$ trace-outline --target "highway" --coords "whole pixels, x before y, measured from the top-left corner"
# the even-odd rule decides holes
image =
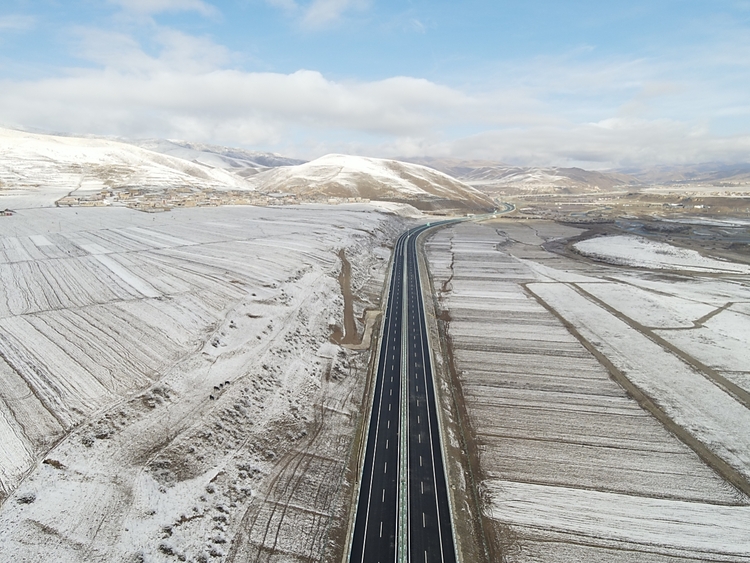
[[[350,563],[455,563],[456,559],[446,478],[444,470],[427,332],[417,255],[416,238],[429,224],[404,232],[396,243],[380,346],[373,400],[349,559]]]

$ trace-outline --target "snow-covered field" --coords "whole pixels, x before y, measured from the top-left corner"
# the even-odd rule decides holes
[[[121,208],[87,209],[27,209],[0,219],[0,534],[0,561],[245,561],[263,553],[265,560],[316,561],[336,547],[336,535],[346,523],[345,468],[358,417],[369,351],[348,351],[329,342],[332,325],[343,326],[343,301],[337,277],[342,265],[337,253],[343,248],[351,264],[356,314],[377,304],[392,240],[403,227],[402,219],[367,206],[298,206],[286,208],[222,207],[149,214]]]
[[[733,314],[722,334],[713,328],[712,339],[733,351],[731,367],[748,377],[750,354],[740,343],[750,331],[750,318],[743,316],[749,295],[740,276],[685,277],[678,283],[643,270],[584,262],[544,251],[540,245],[546,240],[579,234],[576,230],[545,222],[499,221],[487,226],[465,224],[439,231],[426,245],[440,305],[449,315],[448,333],[477,454],[476,466],[486,515],[496,523],[495,543],[512,562],[609,561],[621,562],[712,561],[750,561],[750,501],[625,392],[586,346],[595,350],[679,422],[689,436],[749,477],[748,408],[716,382],[716,376],[729,375],[695,360],[696,354],[709,364],[711,342],[706,342],[703,356],[690,346],[681,347],[678,338],[700,339],[714,320]],[[733,340],[721,335],[737,332]]]
[[[720,387],[704,374],[696,370],[676,354],[664,348],[622,320],[591,301],[571,287],[563,284],[535,283],[528,286],[531,292],[553,308],[569,322],[639,388],[655,401],[668,416],[679,425],[687,429],[703,443],[708,445],[750,482],[750,409]],[[750,328],[749,318],[746,328]]]
[[[665,243],[634,236],[617,235],[615,236],[597,237],[578,242],[574,246],[578,252],[585,256],[608,263],[655,269],[681,270],[712,273],[733,273],[746,274],[750,273],[750,266],[706,257],[694,250],[681,248]]]
[[[562,487],[503,481],[491,481],[488,486],[493,495],[500,500],[491,508],[493,517],[533,529],[552,538],[559,534],[568,534],[594,538],[600,542],[609,544],[611,549],[653,552],[680,559],[727,560],[735,561],[750,559],[750,543],[747,538],[747,526],[750,521],[750,506],[725,506]],[[578,550],[578,561],[592,560],[583,555],[592,548],[573,544]],[[528,561],[539,561],[533,551],[524,555]],[[571,518],[571,507],[577,508],[577,518]],[[570,559],[558,556],[555,561],[566,561]],[[632,560],[638,560],[639,554],[633,554]]]
[[[343,544],[352,474],[346,467],[359,417],[369,354],[364,345],[337,346],[330,339],[344,327],[340,250],[351,264],[355,314],[359,332],[378,304],[392,243],[408,217],[421,215],[403,201],[446,201],[457,184],[432,171],[395,162],[334,155],[298,166],[259,172],[249,181],[229,171],[224,153],[200,160],[201,147],[166,147],[175,157],[109,141],[40,136],[0,130],[0,206],[18,210],[0,221],[0,561],[246,561],[293,562],[329,560]],[[512,561],[749,561],[750,499],[721,476],[731,469],[742,482],[750,482],[750,297],[748,267],[633,236],[600,237],[577,243],[579,253],[596,261],[547,253],[540,244],[581,231],[545,222],[498,221],[489,226],[464,224],[439,231],[426,245],[448,332],[472,437],[483,509],[496,525],[495,542]],[[365,206],[232,207],[179,209],[166,213],[142,213],[122,208],[53,208],[52,203],[69,192],[96,193],[111,185],[258,190],[367,197],[376,188],[394,201]],[[653,402],[658,420],[610,377],[615,371]],[[713,456],[707,465],[693,450],[700,447]],[[681,430],[671,434],[661,422],[668,418]],[[470,190],[462,200],[481,205]]]

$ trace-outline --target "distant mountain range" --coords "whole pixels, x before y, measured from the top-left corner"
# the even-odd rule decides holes
[[[599,191],[626,190],[641,183],[634,177],[624,174],[589,171],[578,168],[540,167],[522,167],[486,161],[460,161],[452,159],[424,158],[407,159],[408,161],[430,166],[446,173],[484,192],[501,194],[528,193],[571,193]]]
[[[287,196],[300,201],[326,201],[330,199],[361,199],[406,203],[423,210],[473,212],[489,210],[504,197],[525,194],[575,194],[637,191],[649,186],[684,186],[707,185],[731,191],[750,189],[750,164],[730,165],[715,163],[687,166],[669,166],[611,171],[589,171],[578,168],[550,167],[519,167],[496,162],[424,157],[394,160],[342,155],[328,155],[309,162],[269,153],[182,141],[153,139],[129,142],[87,137],[59,136],[0,129],[0,198],[9,203],[24,198],[24,205],[45,205],[66,196],[76,198],[105,190],[126,190],[134,188],[154,194],[177,189],[182,193],[229,190],[252,193],[272,198]]]
[[[71,192],[134,187],[158,190],[176,186],[191,189],[211,188],[240,189],[246,185],[245,180],[220,168],[211,167],[147,150],[130,144],[104,139],[39,134],[0,128],[0,190],[5,192],[42,191],[52,196],[56,193],[63,195]]]
[[[394,160],[335,154],[325,156],[309,162],[288,158],[275,154],[179,141],[155,139],[133,142],[139,147],[202,165],[227,171],[246,179],[250,187],[260,193],[275,195],[291,194],[301,199],[352,198],[408,203],[421,210],[462,209],[473,211],[494,209],[493,201],[484,194],[452,176],[428,166]]]
[[[623,169],[612,171],[590,171],[579,168],[551,167],[523,167],[488,161],[463,161],[454,159],[422,157],[401,159],[434,168],[452,176],[486,193],[511,195],[525,193],[577,193],[637,190],[644,187],[657,185],[672,186],[702,184],[728,188],[750,184],[750,164],[733,164],[711,163],[696,165],[681,165]]]
[[[572,194],[636,190],[653,185],[672,186],[702,184],[727,188],[750,184],[750,164],[707,163],[694,165],[666,165],[644,168],[632,168],[604,171],[592,171],[574,167],[525,167],[484,160],[463,160],[447,158],[411,157],[379,162],[400,162],[402,168],[407,162],[436,170],[464,184],[458,191],[464,190],[468,185],[490,196],[536,193]],[[334,161],[330,155],[312,167],[305,167],[305,161],[286,157],[276,154],[181,141],[163,140],[145,140],[133,142],[138,146],[156,152],[231,172],[244,178],[249,178],[274,168],[300,166],[293,171],[259,176],[252,181],[261,191],[269,191],[261,184],[268,181],[281,191],[278,183],[283,181],[294,186],[293,193],[301,189],[301,178],[314,168],[317,172],[313,176],[329,174],[330,183],[325,189],[319,179],[313,182],[312,190],[319,194],[326,193],[338,197],[367,197],[367,193],[373,194],[360,173],[355,175],[353,167],[347,166],[336,181],[330,175]],[[359,191],[350,189],[356,175],[363,187]],[[379,160],[365,158],[360,164]],[[444,177],[437,182],[448,186]],[[387,191],[388,181],[381,186]],[[374,174],[385,178],[381,171]],[[295,174],[301,174],[300,178],[292,179]]]
[[[622,170],[623,174],[628,174],[644,184],[649,185],[657,184],[666,185],[695,184],[703,184],[730,187],[734,185],[745,185],[750,184],[750,163],[742,164],[704,163],[695,165],[686,165],[658,166],[647,169]]]
[[[108,205],[123,200],[118,195],[126,192],[129,200],[147,195],[152,203],[161,198],[166,207],[178,199],[182,201],[207,192],[236,192],[249,197],[288,198],[298,202],[361,199],[409,204],[420,210],[441,211],[478,212],[492,210],[494,206],[492,199],[453,177],[424,166],[390,160],[341,155],[329,155],[307,163],[278,155],[178,141],[150,140],[127,143],[108,139],[47,135],[0,128],[0,208],[49,206],[64,199],[64,204],[89,203]],[[232,201],[228,195],[221,201]]]

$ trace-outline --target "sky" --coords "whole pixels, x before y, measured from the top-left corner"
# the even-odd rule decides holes
[[[584,0],[465,0],[461,2],[436,0],[4,0],[0,6],[0,126],[79,135],[178,139],[274,152],[309,160],[332,152],[384,157],[428,156],[542,166],[579,166],[591,169],[619,169],[707,162],[750,162],[750,0],[630,0],[621,3]]]

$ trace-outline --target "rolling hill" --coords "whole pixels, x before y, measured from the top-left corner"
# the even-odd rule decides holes
[[[421,210],[435,211],[444,210],[477,211],[494,209],[493,201],[480,192],[460,181],[436,170],[420,165],[391,160],[332,154],[298,166],[277,168],[260,173],[252,178],[257,190],[269,194],[278,193],[293,194],[300,198],[356,198],[407,203]]]
[[[342,155],[329,155],[307,163],[273,154],[179,141],[153,140],[139,142],[140,146],[115,140],[38,134],[0,128],[0,207],[21,208],[50,206],[65,197],[65,205],[92,200],[108,205],[129,204],[117,195],[123,192],[139,197],[148,197],[154,205],[170,208],[169,198],[194,198],[194,194],[210,194],[211,204],[229,203],[221,192],[245,193],[271,199],[280,194],[293,195],[296,202],[359,199],[404,203],[425,211],[479,212],[493,209],[493,200],[464,183],[438,171],[423,166],[395,161]],[[99,196],[113,191],[114,197]]]
[[[201,165],[226,170],[242,177],[248,177],[271,168],[304,164],[303,160],[289,158],[273,153],[253,151],[236,148],[174,140],[154,139],[132,141],[132,144],[151,151],[175,157]]]

